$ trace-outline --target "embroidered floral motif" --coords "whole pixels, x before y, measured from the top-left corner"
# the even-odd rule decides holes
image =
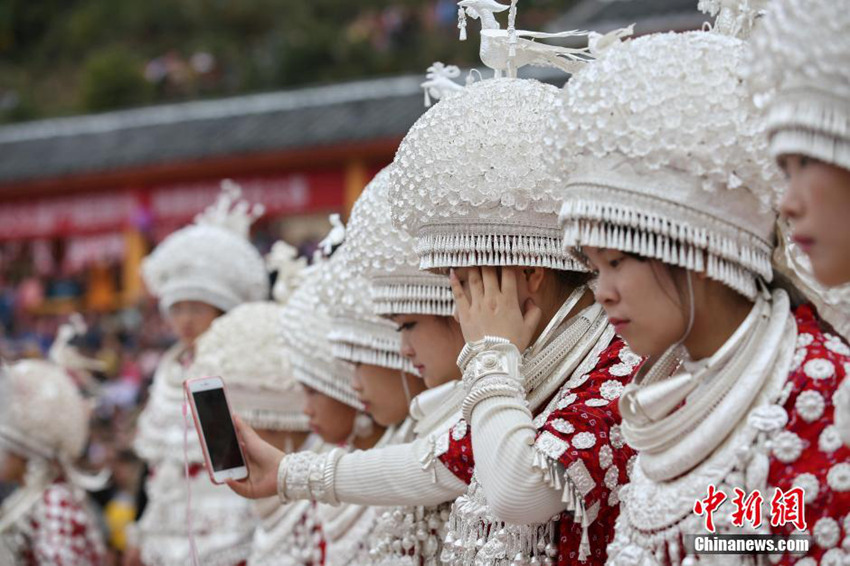
[[[594,399],[590,399],[584,403],[589,407],[600,407],[608,405],[611,401],[604,399],[596,398]]]
[[[561,410],[565,409],[573,403],[577,398],[577,394],[568,394],[557,403],[557,408]]]
[[[609,371],[611,375],[619,377],[623,377],[629,375],[632,371],[633,366],[623,363],[612,365]]]
[[[821,451],[827,453],[832,453],[839,449],[843,444],[842,439],[838,432],[837,428],[833,425],[829,425],[824,429],[819,437],[818,445]]]
[[[546,409],[536,416],[532,421],[535,429],[541,429],[549,419],[551,415],[552,411],[550,409]]]
[[[558,460],[569,447],[569,443],[547,431],[543,431],[540,435],[535,443],[538,449],[551,459]]]
[[[841,492],[850,491],[850,463],[843,462],[832,466],[827,475],[827,483],[833,490]]]
[[[600,395],[605,399],[610,401],[619,398],[625,388],[622,382],[615,380],[610,380],[605,382],[604,382],[600,388]]]
[[[634,367],[641,363],[642,358],[633,352],[627,347],[625,347],[620,350],[619,354],[619,358],[621,362],[629,365]]]
[[[814,340],[814,336],[809,333],[802,333],[797,336],[796,347],[799,349],[808,347]]]
[[[806,375],[812,379],[820,380],[829,378],[833,376],[835,371],[834,365],[828,360],[821,358],[815,358],[806,362],[803,369]]]
[[[817,521],[812,531],[817,544],[823,548],[827,549],[835,547],[839,541],[840,533],[839,525],[836,520],[830,517],[823,517]]]
[[[826,339],[824,345],[828,350],[841,356],[850,356],[850,348],[840,337],[830,334],[825,334]]]
[[[812,390],[804,390],[797,398],[795,405],[796,410],[803,420],[809,423],[816,421],[822,416],[825,406],[825,402],[822,395],[816,391]]]
[[[468,425],[465,419],[461,419],[453,428],[451,432],[452,437],[455,441],[459,441],[464,438],[467,434],[468,430]]]
[[[575,431],[575,427],[569,422],[564,419],[556,419],[551,422],[552,428],[561,433],[566,434],[571,434]]]
[[[577,434],[573,437],[572,442],[573,446],[578,449],[588,449],[593,447],[596,443],[596,437],[593,433],[587,432],[582,432]]]
[[[638,456],[634,455],[628,460],[626,468],[627,475],[630,479],[631,478],[633,470],[635,466]]]
[[[773,440],[773,452],[777,459],[784,463],[788,464],[797,460],[801,454],[803,449],[803,443],[799,436],[790,431],[782,431],[775,436]]]
[[[609,506],[614,507],[618,505],[620,501],[619,495],[620,491],[620,487],[611,490],[609,494],[608,500],[607,502]]]
[[[819,492],[819,484],[815,475],[811,473],[802,473],[795,478],[792,484],[795,487],[801,487],[804,491],[804,495],[806,503],[809,503],[815,499]]]
[[[604,477],[604,481],[605,485],[609,490],[613,490],[617,488],[619,484],[618,480],[619,476],[619,470],[617,466],[611,466],[606,472]]]
[[[773,404],[760,406],[751,411],[748,417],[748,424],[752,426],[756,429],[763,432],[770,432],[778,430],[784,427],[788,421],[788,416],[786,411],[783,407]]]
[[[820,566],[846,566],[845,557],[845,552],[839,548],[834,548],[827,551],[821,558]]]
[[[635,367],[641,362],[641,358],[632,352],[627,348],[623,348],[620,352],[618,356],[621,362],[612,366],[609,371],[610,374],[617,377],[623,377],[631,374]]]
[[[599,456],[599,461],[601,469],[607,469],[612,465],[613,461],[613,451],[610,445],[606,444],[600,447]]]
[[[609,435],[611,445],[616,449],[620,449],[625,445],[625,440],[622,434],[621,427],[620,425],[615,425],[610,428]]]

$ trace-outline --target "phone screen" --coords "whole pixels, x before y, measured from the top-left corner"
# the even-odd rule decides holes
[[[219,388],[211,390],[197,391],[193,393],[195,405],[213,468],[215,472],[245,466],[239,447],[238,441],[223,389]]]

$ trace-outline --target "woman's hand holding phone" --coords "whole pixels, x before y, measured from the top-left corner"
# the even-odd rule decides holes
[[[285,454],[270,444],[266,442],[248,425],[242,422],[238,417],[234,415],[234,423],[240,439],[240,443],[250,471],[249,477],[243,480],[227,480],[227,484],[234,492],[243,497],[251,499],[259,499],[275,496],[277,492],[277,477],[279,465]]]

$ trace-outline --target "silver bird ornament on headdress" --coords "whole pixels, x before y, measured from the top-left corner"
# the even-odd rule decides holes
[[[424,92],[425,99],[425,107],[431,107],[432,99],[440,100],[451,93],[461,91],[464,87],[453,80],[459,77],[461,73],[459,67],[452,65],[446,65],[441,62],[435,62],[426,70],[426,80],[420,85]]]
[[[544,39],[560,39],[578,37],[592,38],[597,42],[602,36],[609,42],[631,34],[631,28],[615,31],[603,36],[582,30],[576,30],[552,33],[519,30],[515,29],[516,0],[509,7],[490,0],[460,0],[458,4],[460,21],[461,39],[465,38],[465,19],[467,15],[482,22],[480,52],[481,61],[488,67],[494,70],[495,77],[507,76],[515,77],[518,69],[524,66],[532,66],[556,68],[571,74],[577,71],[592,58],[590,47],[567,47],[544,44],[537,41]],[[502,29],[494,14],[510,9],[508,29]]]

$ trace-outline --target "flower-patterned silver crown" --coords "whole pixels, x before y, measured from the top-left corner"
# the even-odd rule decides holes
[[[561,234],[557,220],[559,202],[554,195],[554,181],[543,166],[545,152],[544,135],[558,92],[557,88],[534,80],[501,78],[475,83],[432,107],[414,125],[401,143],[390,172],[389,198],[394,224],[414,236],[421,269],[443,271],[451,267],[482,265],[540,266],[561,270],[585,270],[583,265],[570,259],[561,245]]]
[[[771,257],[776,216],[772,187],[782,181],[768,155],[761,117],[738,74],[747,46],[741,39],[715,32],[698,32],[657,34],[610,46],[586,69],[576,74],[566,87],[549,134],[549,167],[560,173],[564,204],[560,213],[566,247],[578,257],[582,245],[618,249],[705,273],[751,299],[757,294],[756,279],[772,280]]]
[[[774,0],[753,36],[751,53],[745,73],[758,100],[768,103],[767,127],[771,153],[775,158],[785,154],[800,154],[809,156],[850,170],[850,7],[842,2],[791,0]]]
[[[326,260],[319,258],[318,262],[304,270],[302,284],[292,295],[280,313],[280,329],[287,356],[291,364],[294,377],[300,382],[324,394],[359,410],[363,408],[351,386],[354,366],[334,357],[328,335],[333,327],[327,304],[322,299],[325,294],[322,287],[329,284],[328,278],[333,267],[333,258]]]
[[[294,377],[292,367],[282,343],[279,328],[283,307],[273,301],[243,303],[215,320],[210,327],[197,341],[195,358],[189,372],[192,377],[220,376],[226,381],[234,411],[252,427],[264,429],[305,431],[309,429],[307,417],[303,413],[304,393]]]
[[[262,205],[252,205],[241,199],[241,188],[229,181],[223,181],[221,193],[216,202],[196,217],[195,223],[168,236],[142,263],[142,274],[149,291],[160,299],[160,308],[166,310],[174,303],[185,300],[200,301],[226,311],[243,302],[263,300],[268,296],[268,277],[260,254],[248,239],[248,232],[253,221],[264,213]]]
[[[419,259],[414,247],[414,240],[409,234],[393,226],[391,218],[391,208],[388,199],[390,176],[389,167],[381,171],[360,196],[354,206],[348,228],[348,240],[346,252],[353,270],[370,282],[373,307],[378,316],[390,316],[396,314],[412,314],[452,316],[454,303],[448,278],[419,270]]]

